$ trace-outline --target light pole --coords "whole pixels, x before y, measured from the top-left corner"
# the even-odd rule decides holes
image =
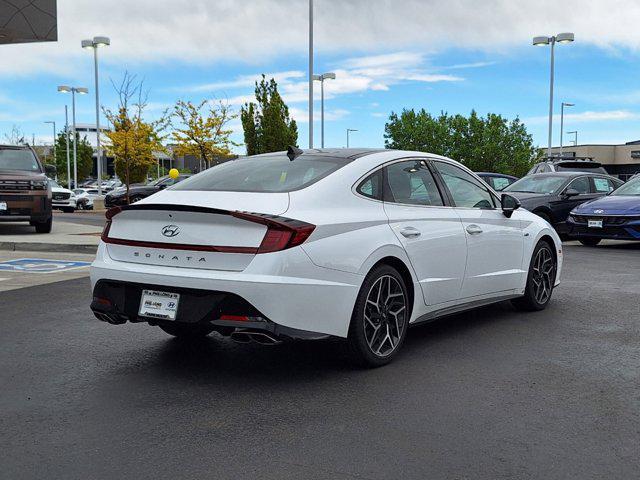
[[[74,173],[74,181],[73,188],[77,188],[77,136],[76,127],[75,104],[75,94],[77,93],[81,95],[88,93],[88,89],[84,87],[71,87],[62,85],[58,87],[58,91],[64,93],[72,92],[72,120],[73,142],[73,151]]]
[[[67,170],[67,186],[70,187],[71,185],[70,156],[69,147],[69,134],[68,111],[68,107],[65,103],[65,126],[66,148]]]
[[[561,116],[560,137],[560,157],[562,157],[563,151],[563,136],[564,112],[564,108],[567,107],[572,107],[576,105],[572,103],[561,102]]]
[[[319,75],[313,75],[313,80],[320,81],[321,87],[321,148],[325,148],[324,139],[324,80],[329,79],[335,79],[336,77],[335,73],[330,72]]]
[[[110,39],[107,37],[101,36],[97,36],[90,40],[82,40],[81,44],[84,49],[92,49],[94,53],[95,94],[96,112],[96,132],[97,162],[98,190],[98,195],[102,195],[102,160],[101,141],[100,136],[101,132],[100,127],[99,94],[98,63],[98,48],[101,47],[110,45]]]
[[[313,49],[313,0],[309,0],[309,65],[308,69],[309,97],[308,101],[309,119],[309,148],[313,149],[313,131],[314,123],[313,110],[313,73],[313,56],[314,58]]]
[[[54,165],[56,161],[56,139],[57,135],[56,128],[56,122],[54,121],[46,121],[43,123],[48,124],[52,124],[53,126],[53,151]]]
[[[346,137],[347,143],[346,148],[349,148],[350,140],[350,134],[351,132],[355,132],[359,131],[357,129],[353,129],[347,128],[346,131]]]
[[[549,36],[537,36],[533,38],[533,46],[544,46],[551,45],[550,66],[550,89],[549,112],[548,143],[547,157],[551,156],[552,141],[553,105],[554,73],[554,55],[555,43],[569,43],[574,41],[574,33],[561,33],[555,36],[547,37]]]
[[[578,135],[578,131],[577,130],[575,131],[569,131],[565,133],[569,134],[573,134],[575,135],[574,140],[574,145],[577,146]]]

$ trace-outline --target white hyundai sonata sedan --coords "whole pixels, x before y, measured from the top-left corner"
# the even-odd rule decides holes
[[[93,293],[92,310],[99,319],[110,323],[145,322],[177,337],[196,338],[216,331],[237,341],[273,344],[286,340],[345,337],[355,359],[366,366],[378,366],[389,362],[400,350],[409,326],[472,308],[510,299],[519,310],[543,310],[548,304],[562,267],[562,246],[559,237],[547,222],[520,207],[517,200],[505,194],[500,197],[471,171],[455,161],[436,155],[410,151],[337,149],[301,150],[293,147],[284,152],[241,158],[218,165],[133,205],[111,208],[91,274]]]

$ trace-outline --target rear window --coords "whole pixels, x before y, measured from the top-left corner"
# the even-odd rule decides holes
[[[600,173],[607,174],[607,172],[602,166],[590,164],[589,163],[581,164],[570,163],[568,164],[556,164],[556,171],[576,171],[583,172]]]
[[[172,190],[213,191],[262,192],[268,193],[287,192],[302,189],[329,175],[348,163],[349,159],[302,155],[291,161],[286,155],[270,155],[264,156],[242,157],[213,167],[174,186]]]
[[[0,170],[17,170],[24,171],[41,172],[40,167],[35,157],[31,151],[26,149],[0,148]]]

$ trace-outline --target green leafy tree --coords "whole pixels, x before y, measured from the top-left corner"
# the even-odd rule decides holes
[[[385,144],[387,148],[422,151],[446,156],[461,162],[473,171],[488,171],[519,176],[524,176],[539,156],[539,152],[533,145],[532,137],[527,131],[525,126],[518,118],[509,121],[500,115],[489,113],[485,118],[472,111],[468,117],[461,115],[449,115],[443,112],[437,118],[423,109],[417,111],[404,109],[400,115],[392,112],[385,126]]]
[[[88,177],[92,172],[93,166],[93,148],[88,141],[85,135],[82,139],[76,131],[77,149],[77,159],[78,177],[79,181],[84,178]],[[55,146],[56,155],[55,164],[59,181],[69,186],[69,179],[67,179],[67,150],[66,135],[64,131],[58,134],[56,139]],[[74,141],[73,134],[69,134],[69,156],[71,175],[72,179],[74,174],[73,165],[73,147]]]
[[[120,85],[114,87],[119,97],[119,104],[117,110],[104,109],[105,115],[113,127],[104,133],[108,140],[106,148],[115,159],[115,168],[117,176],[123,179],[126,186],[126,192],[127,204],[129,200],[129,188],[132,183],[137,183],[145,181],[150,168],[156,165],[154,153],[166,150],[162,143],[163,137],[161,133],[168,124],[168,118],[165,113],[159,120],[149,122],[144,120],[144,110],[147,104],[142,82],[137,83],[135,77],[125,73],[124,79]]]
[[[251,102],[243,106],[241,110],[241,120],[244,132],[244,138],[248,155],[258,154],[284,150],[293,145],[297,146],[298,133],[296,121],[290,118],[289,109],[282,99],[278,91],[276,81],[272,78],[268,82],[263,74],[260,83],[256,82],[255,91],[256,103]]]
[[[237,117],[232,111],[229,105],[221,101],[215,102],[208,100],[204,100],[197,104],[187,101],[178,100],[173,109],[172,116],[172,125],[174,129],[171,135],[176,145],[175,153],[180,156],[192,155],[204,161],[209,168],[212,162],[218,159],[230,156],[232,146],[238,145],[229,138],[233,131],[229,127],[229,123]]]

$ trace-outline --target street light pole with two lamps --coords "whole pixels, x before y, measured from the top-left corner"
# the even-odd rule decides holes
[[[569,134],[573,134],[575,135],[574,140],[574,146],[577,146],[578,142],[577,143],[578,137],[578,132],[577,130],[575,131],[569,131],[565,133]]]
[[[321,82],[321,148],[325,148],[324,135],[324,81],[328,79],[336,79],[336,74],[332,72],[328,72],[320,75],[313,74],[313,80]]]
[[[83,49],[92,49],[94,53],[94,64],[95,86],[96,119],[96,135],[97,159],[98,195],[102,195],[102,155],[101,144],[100,115],[99,92],[98,65],[98,47],[110,46],[110,38],[103,36],[97,36],[90,40],[82,40],[81,45]]]
[[[556,42],[559,43],[569,43],[574,41],[574,33],[565,32],[552,37],[544,36],[537,36],[533,38],[533,46],[544,46],[551,45],[550,68],[550,88],[549,111],[548,144],[547,156],[551,157],[552,140],[553,108],[554,73],[554,51]]]
[[[74,180],[73,188],[77,188],[77,137],[76,128],[75,105],[75,94],[77,93],[81,95],[88,94],[88,89],[84,87],[71,87],[65,85],[61,86],[58,86],[58,91],[64,93],[72,93],[72,121],[73,143]]]

